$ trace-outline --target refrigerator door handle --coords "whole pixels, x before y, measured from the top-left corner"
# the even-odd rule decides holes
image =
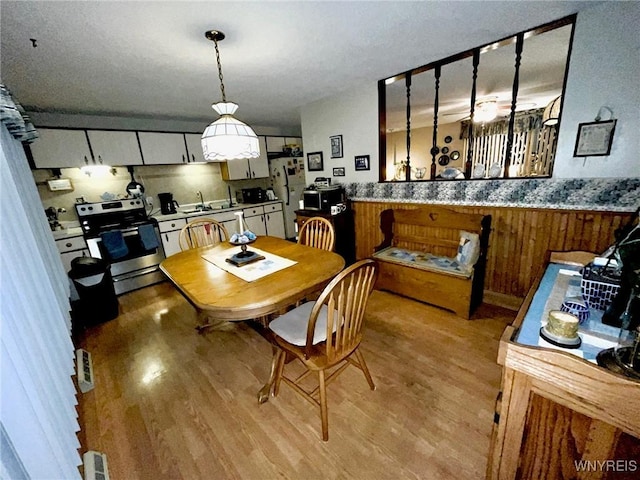
[[[290,203],[290,197],[289,182],[286,165],[283,165],[283,167],[285,182],[284,186],[286,191],[287,196],[286,203],[287,207]]]

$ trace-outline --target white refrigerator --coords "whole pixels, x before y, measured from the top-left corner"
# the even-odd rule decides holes
[[[283,201],[283,210],[285,222],[285,231],[287,239],[292,239],[296,237],[295,218],[296,220],[295,210],[299,209],[299,201],[303,199],[302,194],[305,187],[305,182],[304,159],[301,157],[281,157],[277,158],[269,159],[270,177],[270,184],[277,198]]]

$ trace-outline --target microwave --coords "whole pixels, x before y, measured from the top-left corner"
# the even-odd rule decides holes
[[[242,203],[252,204],[265,202],[267,199],[266,195],[266,191],[261,188],[243,188],[241,191],[242,199]]]
[[[334,205],[346,203],[346,194],[344,188],[339,186],[334,186],[330,187],[320,188],[315,189],[305,190],[303,194],[304,210],[313,210],[329,212]]]

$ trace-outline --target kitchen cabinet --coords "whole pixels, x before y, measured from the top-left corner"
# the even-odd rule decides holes
[[[225,180],[235,180],[261,178],[265,178],[269,176],[269,167],[265,141],[265,137],[259,137],[260,151],[260,156],[254,159],[247,159],[233,160],[222,163],[221,168],[222,178]]]
[[[179,235],[182,228],[186,225],[187,221],[184,217],[176,220],[167,220],[158,222],[158,226],[161,234],[162,243],[166,258],[181,251],[179,243]]]
[[[140,147],[142,152],[143,161],[145,165],[172,164],[187,164],[187,151],[185,143],[184,133],[139,132]]]
[[[225,212],[213,214],[213,215],[208,214],[207,216],[223,224],[225,227],[230,238],[230,236],[237,232],[238,228],[238,223],[237,218],[239,217],[235,215],[233,211],[225,211]]]
[[[275,154],[283,154],[285,145],[298,145],[301,151],[303,150],[302,139],[301,137],[288,137],[270,136],[266,136],[266,149],[267,153],[272,155]]]
[[[264,208],[261,206],[252,207],[243,209],[244,220],[249,230],[258,236],[262,236],[267,235],[266,226],[264,220]]]
[[[204,163],[205,161],[202,149],[201,139],[203,134],[186,133],[184,134],[187,148],[187,163]]]
[[[614,344],[617,337],[603,332],[606,328],[597,317],[598,313],[592,310],[589,319],[579,327],[582,344],[571,350],[540,344],[539,331],[545,309],[556,309],[564,297],[569,281],[563,271],[579,271],[579,266],[589,262],[594,255],[587,257],[586,252],[554,252],[549,255],[547,265],[535,280],[513,323],[505,329],[499,344],[498,363],[503,366],[501,391],[498,397],[486,475],[486,479],[588,479],[636,479],[640,468],[640,381],[610,371],[594,363],[596,352],[610,346],[605,344],[608,337]]]
[[[87,135],[90,143],[93,156],[97,163],[111,166],[142,165],[143,162],[137,137],[134,131],[87,130]]]
[[[69,272],[71,269],[71,263],[74,258],[79,257],[90,256],[89,251],[83,236],[76,236],[56,240],[55,243],[61,257],[65,272]]]
[[[267,235],[282,238],[286,238],[286,234],[282,206],[281,203],[265,205],[264,208],[265,213],[264,215]]]
[[[284,220],[281,203],[275,203],[262,206],[251,207],[243,209],[244,219],[250,231],[258,235],[267,235],[282,238],[286,238]]]
[[[38,132],[39,138],[34,141],[29,147],[33,157],[36,168],[68,168],[79,167],[95,164],[92,157],[87,136],[84,130],[72,129],[60,129],[38,128]]]

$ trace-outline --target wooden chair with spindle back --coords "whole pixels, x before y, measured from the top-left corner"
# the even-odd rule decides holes
[[[182,229],[179,236],[179,244],[182,251],[209,245],[215,245],[229,239],[229,235],[224,225],[214,219],[206,218],[199,218],[188,223]]]
[[[377,276],[377,264],[371,258],[355,263],[338,274],[326,287],[315,302],[308,302],[288,312],[269,323],[269,328],[274,334],[274,340],[277,347],[276,358],[276,376],[274,386],[274,396],[278,395],[281,381],[292,387],[294,391],[312,403],[320,407],[323,440],[328,441],[328,416],[326,392],[326,386],[338,376],[348,365],[354,365],[362,371],[371,389],[375,390],[375,386],[359,348],[362,337],[365,309]],[[300,360],[308,371],[294,379],[284,376],[285,361],[287,356]],[[318,387],[306,390],[300,383],[313,372],[318,373]],[[331,369],[328,377],[324,374]]]
[[[312,217],[304,223],[300,229],[298,237],[298,243],[300,244],[331,251],[333,251],[335,244],[335,232],[332,223],[324,218],[320,217]]]
[[[188,223],[181,230],[179,236],[179,244],[182,251],[200,247],[218,244],[229,239],[229,235],[224,225],[214,219],[206,218],[199,218]],[[233,328],[233,323],[212,318],[205,312],[196,308],[199,323],[196,327],[198,332],[202,332],[206,329],[225,330],[229,330]]]

